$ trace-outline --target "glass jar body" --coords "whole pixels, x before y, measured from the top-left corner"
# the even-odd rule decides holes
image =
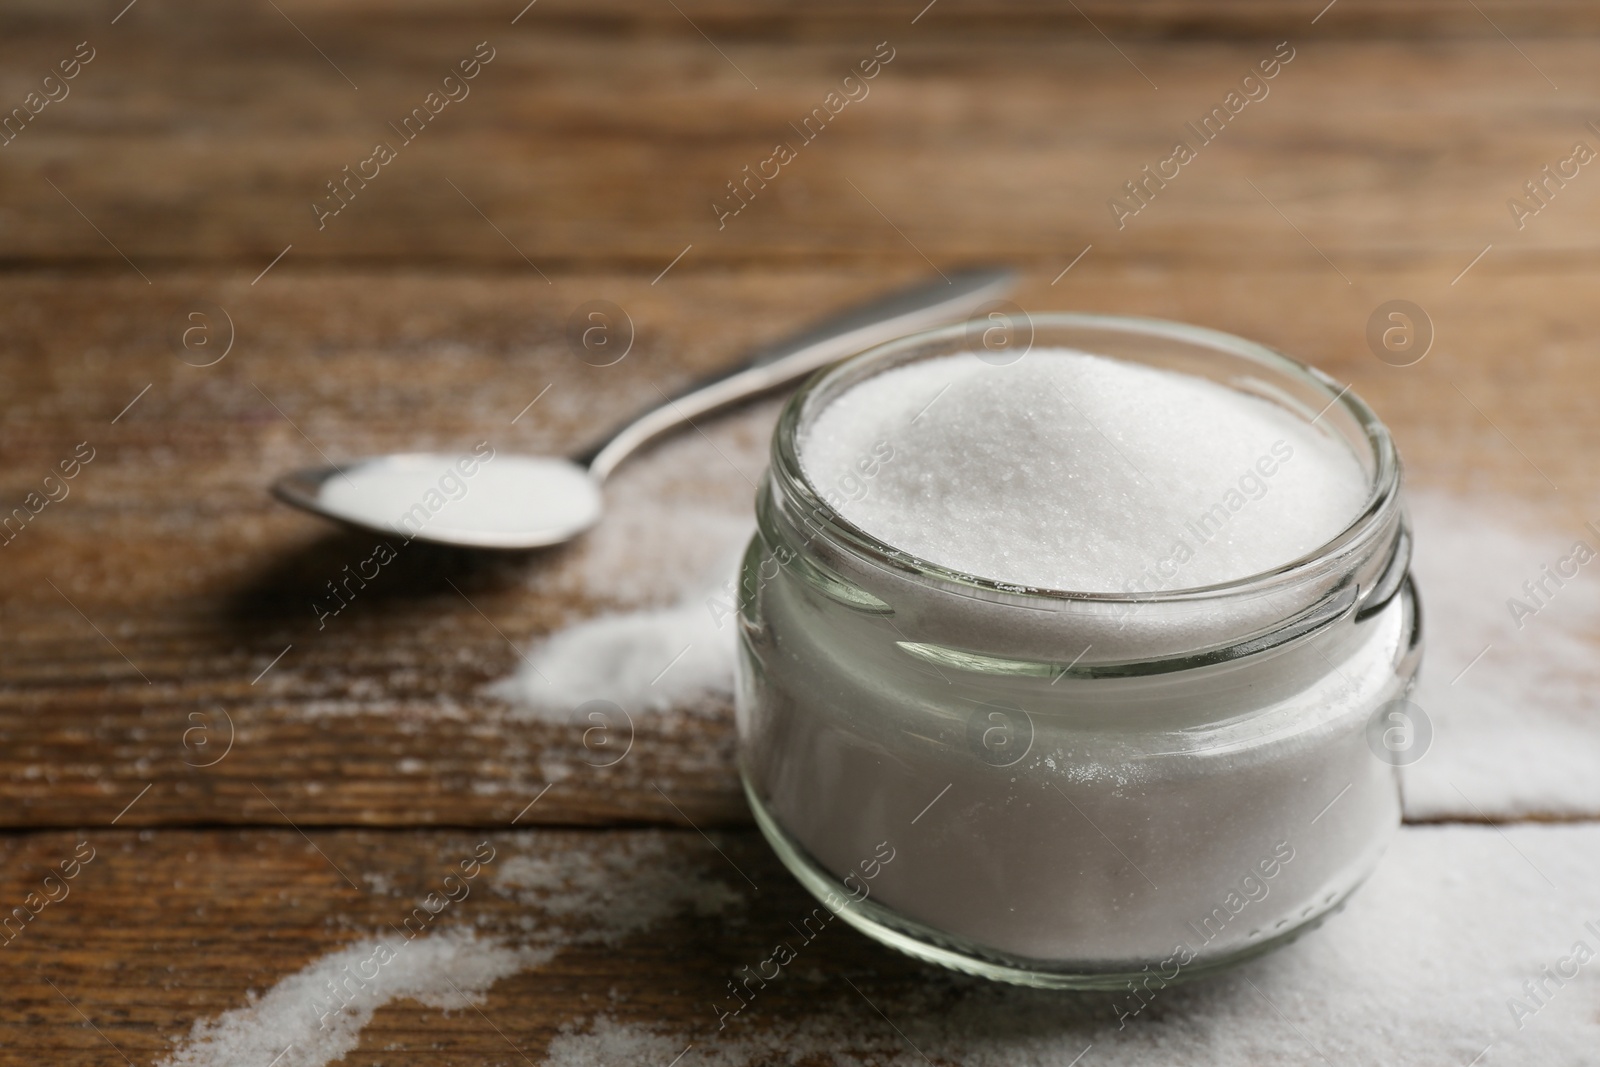
[[[743,781],[761,827],[792,873],[854,925],[912,955],[990,978],[1068,988],[1116,987],[1154,972],[1173,982],[1248,958],[1313,923],[1341,902],[1370,872],[1401,818],[1395,768],[1372,752],[1368,728],[1377,711],[1406,692],[1415,668],[1416,612],[1409,585],[1378,613],[1259,658],[1149,677],[1086,678],[1056,673],[982,670],[955,657],[938,663],[894,617],[851,605],[805,567],[773,562],[801,549],[772,543],[758,532],[745,559],[742,582],[757,591],[742,606],[738,706]]]
[[[1089,316],[1050,316],[1029,326],[1045,341],[1207,375],[1281,404],[1350,444],[1373,480],[1368,507],[1337,540],[1271,574],[1205,589],[1127,596],[1027,590],[947,571],[881,544],[841,519],[799,467],[797,441],[810,417],[854,380],[902,362],[960,351],[969,339],[959,330],[936,331],[879,348],[815,379],[788,406],[774,440],[772,467],[758,497],[758,530],[742,563],[737,706],[742,777],[758,824],[787,867],[840,917],[889,945],[931,962],[1000,980],[1062,988],[1154,989],[1236,963],[1295,936],[1338,907],[1371,871],[1401,819],[1397,771],[1372,728],[1410,690],[1420,657],[1420,625],[1392,443],[1364,403],[1320,374],[1248,342],[1188,326]]]

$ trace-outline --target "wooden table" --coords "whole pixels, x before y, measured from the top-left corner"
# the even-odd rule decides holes
[[[86,456],[68,493],[7,528],[0,595],[7,640],[0,658],[0,905],[19,903],[80,840],[97,850],[68,899],[46,909],[1,955],[0,1060],[19,1063],[155,1062],[190,1030],[340,944],[397,921],[455,860],[487,837],[507,853],[604,858],[642,841],[676,864],[760,885],[738,918],[681,911],[646,935],[570,950],[541,974],[507,978],[473,1011],[407,1005],[381,1009],[347,1062],[536,1062],[579,1011],[675,1023],[714,1044],[711,999],[762,944],[755,927],[808,906],[753,832],[733,771],[729,709],[642,723],[633,757],[605,771],[582,765],[580,729],[514,722],[482,686],[510,672],[529,639],[607,606],[570,575],[575,548],[509,559],[418,549],[321,630],[309,604],[368,544],[269,500],[263,489],[281,470],[380,451],[471,445],[558,453],[751,346],[894,283],[981,261],[1018,264],[1024,308],[1120,311],[1198,322],[1269,342],[1351,382],[1393,426],[1417,484],[1500,493],[1541,514],[1579,516],[1599,486],[1592,355],[1600,179],[1585,166],[1519,227],[1506,203],[1581,139],[1600,146],[1595,7],[1581,3],[1311,2],[919,2],[889,6],[653,0],[424,3],[32,2],[0,14],[0,105],[31,113],[0,151],[0,259],[5,271],[0,503],[21,507],[62,461]],[[1294,56],[1195,158],[1139,205],[1123,190],[1260,62],[1287,48]],[[566,317],[591,298],[620,304],[637,327],[634,351],[614,368],[587,367],[567,350]],[[1429,359],[1397,369],[1367,348],[1368,317],[1391,298],[1421,304],[1436,331]],[[839,929],[814,960],[873,986],[947,988],[919,968]],[[794,128],[874,53],[893,59],[810,141]],[[395,126],[476,53],[469,91],[402,137]],[[515,930],[522,903],[483,893],[462,928]],[[777,177],[732,200],[727,185],[773,154],[775,140],[797,146]],[[869,1059],[906,1054],[893,1030],[840,1040]],[[382,142],[400,145],[374,176],[328,191]],[[93,54],[69,82],[43,80],[61,62]]]

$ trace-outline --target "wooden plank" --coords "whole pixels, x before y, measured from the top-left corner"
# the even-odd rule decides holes
[[[1506,201],[1590,133],[1583,101],[1600,89],[1587,40],[1566,35],[1510,43],[1498,34],[1437,40],[1353,39],[1312,26],[1304,11],[1263,39],[1128,39],[1124,48],[1086,29],[1016,29],[974,48],[967,22],[980,6],[943,2],[913,27],[906,12],[854,17],[791,40],[777,27],[711,45],[666,5],[628,5],[612,17],[546,0],[517,23],[483,5],[459,15],[417,6],[375,23],[359,4],[342,13],[296,8],[326,61],[267,5],[221,14],[203,6],[140,5],[94,40],[97,58],[6,147],[0,198],[7,206],[0,264],[90,266],[133,275],[193,264],[248,280],[292,245],[279,267],[472,264],[531,274],[625,267],[654,274],[691,244],[684,266],[825,263],[947,266],[980,258],[1050,259],[1093,241],[1102,257],[1212,267],[1248,254],[1257,264],[1296,265],[1317,254],[1285,227],[1286,217],[1347,273],[1426,261],[1463,263],[1492,241],[1500,253],[1572,263],[1591,255],[1600,201],[1581,177],[1533,225],[1517,230]],[[0,64],[18,72],[4,99],[17,100],[89,31],[36,9],[0,38]],[[1212,144],[1186,133],[1285,38],[1296,57]],[[462,57],[489,38],[496,58],[409,144],[393,129]],[[1120,229],[1107,202],[1171,153],[1177,137],[1192,139],[1198,157]],[[810,142],[797,129],[883,40],[896,58]],[[319,222],[312,205],[340,206],[326,186],[372,155],[376,142],[394,143],[397,158],[342,189],[349,204]],[[747,207],[727,188],[771,157],[780,141],[796,154],[770,182],[743,186]],[[271,105],[248,104],[270,84]],[[948,12],[969,13],[941,30]]]
[[[779,0],[756,7],[731,0],[678,0],[675,9],[636,0],[597,0],[584,4],[551,0],[538,0],[539,23],[620,35],[697,36],[695,26],[754,39],[790,40],[867,25],[906,23],[984,39],[1042,31],[1089,36],[1098,28],[1141,36],[1250,36],[1266,34],[1290,24],[1313,24],[1352,35],[1375,36],[1424,33],[1460,36],[1497,36],[1495,27],[1525,34],[1554,36],[1596,27],[1594,8],[1581,0],[1480,0],[1477,12],[1446,0],[1344,0],[1289,4],[1276,0],[1220,0],[1200,6],[1178,0],[1083,0],[1065,6],[1041,0],[925,0],[867,7],[842,0]],[[288,0],[277,5],[296,20],[317,18],[353,38],[355,25],[379,11],[410,24],[440,26],[472,21],[523,24],[533,17],[528,5],[489,0],[464,0],[445,9],[431,0],[386,4],[366,0]],[[85,26],[110,23],[123,9],[106,10],[86,0],[22,0],[9,6],[8,15],[24,26],[59,25],[69,19]],[[207,7],[195,0],[161,5],[173,23],[180,24]],[[247,18],[271,12],[265,4],[246,9]],[[113,24],[137,26],[130,14]],[[162,16],[144,12],[146,25]]]
[[[521,664],[519,648],[554,628],[605,610],[671,602],[716,560],[690,520],[701,512],[736,515],[752,497],[772,409],[706,425],[716,444],[691,433],[623,468],[609,492],[614,515],[576,547],[517,559],[415,551],[322,627],[312,603],[373,546],[269,500],[263,489],[281,471],[380,451],[463,447],[487,438],[506,451],[559,452],[740,351],[896,280],[873,272],[682,272],[652,285],[649,276],[594,275],[547,284],[502,276],[284,275],[221,287],[200,276],[165,278],[155,290],[129,278],[14,277],[0,358],[10,388],[0,435],[0,502],[12,508],[83,441],[97,452],[70,490],[5,545],[0,611],[9,638],[0,654],[0,822],[7,826],[103,825],[148,785],[152,787],[118,825],[230,823],[503,825],[553,781],[525,822],[679,821],[657,784],[698,824],[734,824],[747,818],[732,770],[733,729],[725,705],[642,717],[631,756],[601,770],[577,726],[522,721],[483,688]],[[1530,273],[1488,257],[1452,287],[1453,269],[1367,276],[1348,286],[1322,262],[1296,273],[1156,271],[1100,261],[1092,252],[1052,286],[1067,258],[1027,277],[1023,306],[1147,314],[1216,326],[1275,345],[1350,381],[1394,427],[1414,484],[1489,495],[1556,529],[1581,524],[1600,479],[1589,459],[1600,445],[1589,409],[1595,367],[1576,340],[1600,332],[1586,273]],[[637,327],[636,349],[616,368],[589,368],[567,351],[562,325],[576,304],[600,296],[626,307]],[[1436,351],[1414,368],[1384,366],[1365,347],[1366,320],[1380,303],[1399,296],[1421,302],[1436,323]],[[238,326],[234,352],[204,370],[176,360],[166,338],[171,319],[202,294],[227,308]],[[548,385],[549,391],[526,416],[511,420]]]

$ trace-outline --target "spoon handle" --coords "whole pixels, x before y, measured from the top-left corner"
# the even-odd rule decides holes
[[[789,384],[837,360],[899,336],[968,314],[1011,290],[1016,280],[1014,271],[994,267],[956,272],[937,282],[924,283],[850,309],[782,341],[758,350],[748,359],[691,386],[641,414],[586,451],[572,457],[577,464],[587,467],[595,481],[602,482],[623,460],[647,442],[706,413]]]

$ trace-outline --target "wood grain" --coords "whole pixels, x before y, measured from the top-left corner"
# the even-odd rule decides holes
[[[778,21],[711,4],[706,39],[668,5],[621,4],[600,15],[565,0],[545,0],[516,24],[486,4],[448,13],[417,4],[375,22],[363,5],[293,9],[313,48],[270,6],[143,5],[95,34],[96,60],[4,150],[1,262],[16,267],[58,264],[150,273],[203,264],[220,278],[250,279],[292,245],[276,270],[480,265],[534,275],[623,267],[654,275],[692,244],[679,269],[830,263],[921,267],[999,258],[1063,264],[1091,241],[1099,258],[1216,269],[1319,263],[1318,249],[1349,275],[1427,261],[1455,273],[1489,242],[1505,257],[1573,265],[1591,258],[1598,205],[1592,181],[1577,180],[1535,224],[1517,230],[1506,201],[1584,136],[1599,85],[1586,41],[1561,34],[1510,43],[1467,5],[1458,7],[1483,35],[1410,39],[1345,37],[1285,5],[1239,4],[1225,10],[1278,13],[1269,36],[1127,39],[1125,48],[1092,31],[1069,7],[1047,29],[981,5],[944,1],[914,26],[907,11],[820,15],[810,35],[782,30],[802,21],[791,7]],[[81,20],[39,12],[0,45],[7,99],[20,99],[86,33]],[[1282,39],[1295,56],[1211,145],[1186,134]],[[483,39],[496,53],[468,89],[407,145],[392,130]],[[1120,229],[1107,204],[1182,137],[1195,141],[1199,157]],[[896,58],[809,143],[796,128],[882,40]],[[319,225],[311,206],[381,141],[400,146],[371,182],[348,186],[349,205]],[[797,155],[731,219],[713,208],[782,142]],[[1140,5],[1137,19],[1180,19],[1176,6]],[[975,48],[969,22],[997,27]],[[724,30],[745,16],[749,33]]]

